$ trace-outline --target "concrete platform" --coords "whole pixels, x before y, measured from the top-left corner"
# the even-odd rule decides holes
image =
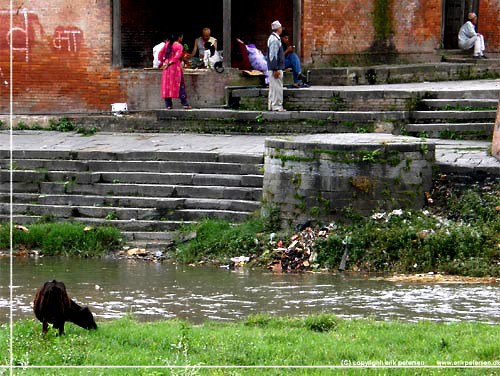
[[[68,133],[41,131],[16,131],[13,136],[14,148],[17,154],[22,154],[22,150],[37,151],[49,151],[63,155],[71,153],[98,153],[133,152],[143,156],[142,158],[152,157],[151,153],[185,152],[186,155],[199,153],[202,155],[213,156],[217,153],[238,156],[242,160],[249,158],[261,160],[264,150],[264,142],[267,136],[251,135],[209,135],[187,134],[144,134],[102,133],[87,137],[72,132]],[[447,171],[454,170],[473,173],[480,171],[491,173],[500,176],[500,161],[487,154],[492,142],[476,141],[464,141],[442,140],[432,139],[436,146],[436,165],[445,167]],[[3,130],[0,134],[0,153],[4,159],[9,155],[9,133]],[[247,199],[242,196],[236,199]]]

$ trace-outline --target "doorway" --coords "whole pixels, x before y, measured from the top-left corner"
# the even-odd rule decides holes
[[[443,25],[444,30],[443,33],[443,49],[458,49],[458,34],[461,27],[467,19],[467,13],[472,12],[477,13],[479,21],[479,0],[444,0]]]

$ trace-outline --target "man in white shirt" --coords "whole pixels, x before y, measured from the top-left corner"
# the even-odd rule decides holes
[[[468,20],[460,29],[458,37],[459,47],[463,50],[468,50],[474,46],[474,58],[487,58],[484,56],[485,44],[483,35],[477,33],[475,29],[475,25],[477,25],[477,15],[474,13],[468,13]]]
[[[153,67],[155,68],[159,68],[160,62],[158,58],[160,52],[166,44],[165,41],[153,47]]]

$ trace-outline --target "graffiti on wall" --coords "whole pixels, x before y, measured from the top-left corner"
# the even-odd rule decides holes
[[[43,30],[36,14],[32,11],[25,9],[19,9],[14,11],[4,10],[0,10],[0,50],[4,51],[12,49],[14,56],[26,61],[29,62],[31,48],[36,38],[36,32],[43,36]],[[10,18],[12,14],[12,28],[10,24]]]
[[[0,10],[0,55],[8,56],[11,46],[15,61],[22,61],[29,62],[34,45],[38,42],[45,44],[48,42],[53,51],[64,53],[76,53],[81,50],[83,43],[83,31],[75,26],[58,26],[54,31],[52,38],[44,39],[44,31],[36,13],[25,8],[11,11],[7,10]],[[9,20],[12,15],[12,28]]]
[[[80,49],[83,42],[83,32],[79,28],[72,26],[67,27],[59,26],[55,30],[53,37],[53,45],[52,47],[56,50],[63,52],[78,52]]]

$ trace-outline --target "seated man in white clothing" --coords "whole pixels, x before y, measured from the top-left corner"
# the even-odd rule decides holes
[[[458,37],[459,45],[460,49],[464,50],[468,50],[474,47],[474,58],[487,58],[484,56],[485,44],[483,35],[477,33],[475,29],[475,25],[477,25],[477,15],[474,13],[468,13],[468,20],[460,29]]]
[[[159,68],[160,62],[158,58],[160,51],[162,50],[166,43],[166,38],[165,41],[158,44],[153,48],[153,68]]]

